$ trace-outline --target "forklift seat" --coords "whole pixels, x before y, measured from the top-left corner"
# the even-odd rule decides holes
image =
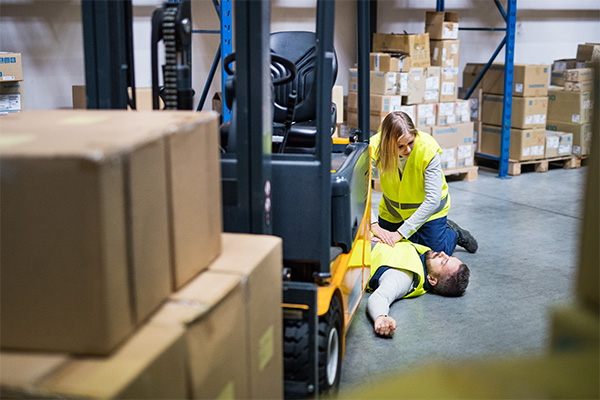
[[[285,148],[285,153],[314,153],[315,149],[317,128],[316,124],[317,104],[317,97],[315,80],[316,72],[316,36],[315,32],[299,31],[274,32],[270,36],[270,48],[272,53],[279,55],[295,64],[297,71],[295,78],[290,83],[274,86],[273,97],[274,104],[273,113],[273,120],[274,152],[279,152],[277,138],[285,136],[285,125],[289,102],[289,95],[295,90],[297,98],[294,110],[292,123],[288,133]],[[284,68],[277,68],[277,63],[272,63],[271,73],[274,79],[280,74],[285,74]],[[329,85],[332,89],[337,76],[337,57],[334,53],[332,81]],[[332,102],[331,129],[328,138],[335,129],[336,125],[336,111],[335,106]]]

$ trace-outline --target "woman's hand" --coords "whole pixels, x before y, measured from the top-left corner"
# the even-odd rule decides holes
[[[391,232],[385,229],[380,227],[378,223],[371,224],[371,229],[374,236],[371,241],[384,243],[394,248],[395,243],[402,239],[402,235],[397,231]]]

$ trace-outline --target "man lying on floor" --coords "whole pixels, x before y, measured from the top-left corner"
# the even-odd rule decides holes
[[[388,315],[390,305],[398,299],[416,297],[428,292],[450,297],[458,297],[463,295],[468,285],[470,273],[469,268],[456,257],[449,256],[442,252],[433,252],[427,247],[403,239],[398,242],[393,247],[383,243],[376,243],[372,251],[371,277],[367,288],[374,291],[368,299],[368,312],[374,322],[374,329],[377,334],[384,336],[391,336],[396,328],[396,321]]]

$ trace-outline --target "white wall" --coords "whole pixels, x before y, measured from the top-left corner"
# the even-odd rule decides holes
[[[1,0],[0,23],[2,30],[0,37],[0,51],[22,52],[23,56],[25,103],[26,109],[52,109],[72,106],[71,85],[85,83],[80,0]],[[551,63],[554,59],[575,57],[578,43],[600,41],[600,1],[594,0],[518,0],[515,61],[519,63]],[[424,32],[425,11],[435,9],[436,0],[378,0],[378,33],[400,32],[419,33]],[[337,83],[343,85],[347,93],[347,69],[356,62],[356,6],[353,0],[336,0],[335,45],[340,66]],[[161,4],[161,0],[133,0],[136,84],[140,87],[150,86],[150,19],[153,10]],[[272,31],[285,30],[313,30],[315,26],[315,0],[272,0]],[[461,26],[482,27],[500,27],[504,24],[492,0],[446,0],[446,11],[458,11]],[[460,68],[468,62],[486,62],[502,39],[502,33],[460,31]],[[196,91],[195,101],[198,102],[219,43],[219,35],[195,34],[193,38],[193,86]],[[219,29],[219,22],[211,0],[192,0],[192,17],[195,29]],[[205,109],[210,108],[210,99],[215,90],[220,90],[220,72],[217,72]],[[497,60],[501,62],[505,59],[502,52]]]

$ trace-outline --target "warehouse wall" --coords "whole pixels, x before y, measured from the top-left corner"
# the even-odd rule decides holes
[[[0,51],[22,52],[26,109],[42,109],[67,108],[72,106],[71,86],[85,83],[80,0],[2,0],[0,15],[2,34],[0,38]],[[516,63],[551,63],[553,59],[574,57],[578,43],[589,41],[600,42],[600,7],[596,0],[544,1],[535,0],[519,0],[519,10],[517,15]],[[425,11],[435,9],[436,1],[398,0],[378,0],[378,31],[383,33],[398,32],[420,33],[424,31]],[[335,44],[340,65],[337,84],[343,85],[347,93],[347,68],[356,61],[356,7],[354,1],[338,0],[336,4],[336,29]],[[136,83],[139,87],[150,86],[150,18],[153,10],[162,2],[158,0],[134,0],[134,36]],[[272,0],[272,30],[314,30],[314,0]],[[448,0],[445,7],[449,11],[458,11],[461,26],[502,26],[502,20],[492,0]],[[468,62],[486,62],[502,39],[502,33],[461,32],[458,37],[461,41],[460,69]],[[193,85],[197,93],[195,99],[199,100],[219,42],[218,35],[197,35],[193,36]],[[219,29],[218,19],[211,0],[192,0],[194,29]],[[220,85],[220,73],[217,73],[208,100]],[[504,61],[502,52],[497,61]],[[204,108],[210,108],[210,101]]]

